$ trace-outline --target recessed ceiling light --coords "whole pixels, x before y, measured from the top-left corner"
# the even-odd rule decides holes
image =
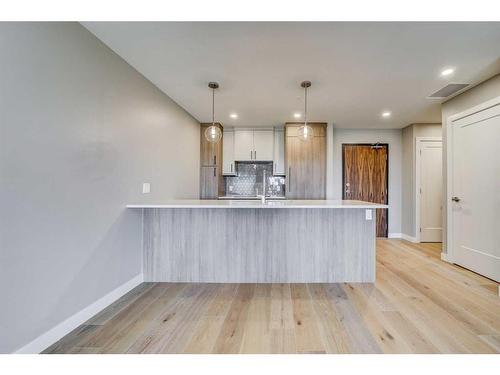
[[[294,113],[293,117],[294,115],[294,118],[300,118],[301,117],[301,113]]]
[[[391,116],[391,112],[389,111],[385,111],[383,112],[382,113],[382,117],[387,118]]]
[[[454,73],[455,69],[453,68],[447,68],[441,71],[441,76],[448,76]]]
[[[231,112],[230,117],[234,119],[238,118],[238,115],[236,113],[232,113]]]

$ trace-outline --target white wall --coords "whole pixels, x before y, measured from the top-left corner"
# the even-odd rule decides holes
[[[403,139],[402,158],[402,233],[407,236],[415,238],[416,234],[416,201],[415,197],[416,187],[416,137],[442,137],[442,129],[441,124],[412,124],[402,130]]]
[[[442,104],[443,148],[443,200],[444,198],[443,207],[444,216],[443,219],[443,233],[446,233],[446,226],[447,220],[446,211],[448,194],[447,193],[447,183],[446,179],[447,175],[447,151],[446,146],[447,138],[446,129],[448,118],[463,111],[500,96],[500,74],[499,74],[463,93]],[[443,242],[443,252],[446,253],[446,247],[447,239],[444,235]]]
[[[327,130],[327,199],[342,199],[342,143],[375,143],[377,142],[389,144],[389,183],[388,187],[389,201],[388,229],[389,235],[399,235],[401,232],[401,171],[402,149],[402,129],[387,130],[371,129],[343,129],[333,128],[330,123]]]
[[[141,213],[125,210],[125,204],[132,202],[143,202],[172,198],[197,198],[199,184],[199,123],[79,24],[75,23],[0,23],[0,264],[0,294],[3,302],[0,311],[0,352],[11,352],[16,350],[134,277],[141,273]],[[145,181],[151,182],[152,193],[148,196],[141,195],[141,184]]]

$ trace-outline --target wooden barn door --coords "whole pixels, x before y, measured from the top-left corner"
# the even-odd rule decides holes
[[[354,200],[359,200],[384,204],[388,203],[388,144],[343,144],[343,199]],[[377,209],[377,237],[387,237],[388,229],[388,209]]]

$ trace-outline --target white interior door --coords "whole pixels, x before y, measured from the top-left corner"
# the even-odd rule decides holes
[[[442,242],[442,147],[442,141],[435,141],[423,140],[419,142],[420,148],[419,154],[420,158],[420,220],[420,242]]]
[[[485,276],[500,282],[500,155],[499,151],[500,143],[500,105],[497,105],[452,122],[452,178],[451,192],[453,197],[451,202],[452,236],[452,261]]]

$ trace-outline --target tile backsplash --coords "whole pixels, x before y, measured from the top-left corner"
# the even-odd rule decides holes
[[[266,195],[274,197],[285,197],[285,177],[281,176],[273,176],[273,162],[236,162],[236,172],[237,176],[225,176],[226,194],[228,196],[254,196],[262,194],[263,182],[263,173],[266,172]]]

